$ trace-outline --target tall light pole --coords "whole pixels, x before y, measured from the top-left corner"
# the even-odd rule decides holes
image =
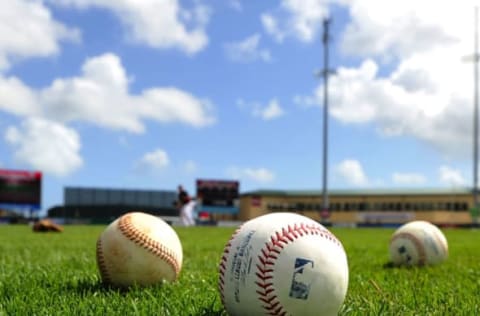
[[[324,97],[323,120],[323,171],[322,204],[322,210],[321,215],[322,219],[326,219],[329,215],[328,185],[328,111],[328,81],[329,77],[334,71],[329,68],[329,40],[330,42],[329,27],[331,22],[331,18],[326,17],[323,22],[323,36],[322,40],[324,48],[324,67],[321,72],[324,82]]]
[[[479,218],[479,203],[478,180],[479,138],[478,134],[479,126],[478,117],[479,111],[478,107],[479,97],[478,93],[479,67],[480,53],[479,55],[478,32],[478,7],[475,7],[474,12],[474,51],[473,55],[469,55],[462,58],[466,61],[473,61],[474,67],[474,90],[473,101],[474,105],[473,116],[473,186],[472,190],[473,196],[473,206],[471,209],[471,215],[474,222],[477,222]]]
[[[473,148],[473,163],[474,167],[473,172],[473,188],[474,204],[474,208],[478,208],[478,144],[478,81],[479,77],[478,68],[479,58],[480,58],[478,50],[478,7],[475,7],[475,17],[474,24],[475,22],[474,39],[474,54],[473,58],[474,66],[474,112],[473,119],[474,133],[473,137],[474,141]]]

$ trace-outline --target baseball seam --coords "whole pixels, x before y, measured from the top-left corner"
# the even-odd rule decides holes
[[[299,238],[305,235],[317,235],[330,241],[343,248],[343,247],[336,237],[323,227],[316,225],[301,223],[299,224],[289,225],[285,228],[282,228],[281,232],[277,231],[270,237],[270,241],[265,243],[265,245],[261,250],[261,255],[257,256],[260,263],[256,265],[257,270],[256,274],[257,278],[256,284],[259,288],[256,292],[258,295],[258,299],[262,302],[262,306],[268,315],[288,315],[278,298],[275,289],[273,281],[273,274],[276,260],[285,246]]]
[[[418,265],[423,266],[421,265],[425,265],[426,261],[426,252],[424,247],[423,246],[421,241],[414,235],[410,233],[404,232],[403,233],[399,233],[394,236],[393,237],[391,241],[392,242],[399,238],[405,238],[411,241],[414,245],[417,250],[419,258],[418,259]]]
[[[261,302],[262,306],[268,315],[286,315],[286,312],[278,300],[272,280],[275,262],[284,247],[298,238],[308,235],[318,235],[323,238],[327,239],[343,249],[342,245],[338,239],[326,229],[318,225],[300,223],[292,226],[288,225],[286,228],[282,228],[281,231],[277,231],[270,237],[270,241],[265,243],[265,246],[260,250],[261,254],[257,256],[260,263],[256,265],[256,275],[257,279],[256,284],[259,289],[256,291],[258,298]],[[225,247],[219,266],[219,278],[218,285],[222,303],[225,307],[225,299],[224,290],[228,256],[232,245],[232,241],[238,234],[242,228],[241,225],[232,235]]]
[[[159,242],[152,239],[134,226],[132,222],[131,215],[127,214],[120,218],[118,223],[118,227],[120,231],[125,237],[144,249],[163,260],[171,266],[175,274],[174,280],[177,278],[180,271],[180,267],[178,258],[176,253],[170,249],[166,247]]]
[[[242,227],[241,225],[239,228],[237,228],[225,246],[224,249],[220,262],[219,267],[219,275],[218,286],[220,294],[221,301],[224,306],[225,306],[225,300],[224,289],[225,281],[224,277],[226,270],[227,266],[226,268],[227,257],[230,251],[230,249],[232,245],[232,241],[240,231]]]
[[[441,232],[434,231],[433,234],[433,236],[438,246],[439,245],[441,247],[444,256],[448,256],[448,244],[445,244],[443,239],[439,236],[442,232],[440,231]]]
[[[98,265],[102,281],[105,283],[111,283],[111,278],[108,272],[108,271],[102,249],[102,246],[101,237],[97,239],[96,250],[97,265]]]

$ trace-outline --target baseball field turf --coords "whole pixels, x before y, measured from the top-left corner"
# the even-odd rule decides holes
[[[184,254],[183,267],[178,281],[147,288],[134,288],[124,291],[103,286],[100,280],[95,257],[95,246],[97,238],[106,226],[65,226],[64,233],[33,233],[30,227],[21,225],[1,225],[0,230],[0,315],[220,315],[225,315],[217,289],[218,263],[224,247],[235,228],[213,227],[175,228],[182,242]],[[448,260],[439,266],[418,268],[393,268],[388,266],[388,243],[393,229],[373,229],[331,228],[332,232],[342,241],[348,257],[350,274],[348,293],[339,315],[480,315],[480,230],[467,230],[447,229],[443,231],[448,240],[450,253]]]

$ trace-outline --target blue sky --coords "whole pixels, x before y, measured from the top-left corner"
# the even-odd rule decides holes
[[[328,14],[332,19],[331,67],[337,71],[330,81],[329,189],[446,187],[472,186],[473,66],[461,58],[473,53],[474,7],[479,1],[452,2],[418,1],[409,0],[397,3],[375,0],[202,1],[158,0],[12,0],[0,2],[0,168],[38,170],[44,173],[42,211],[63,202],[63,187],[71,186],[174,190],[179,183],[194,193],[196,178],[239,180],[242,192],[260,189],[322,189],[322,144],[323,82],[313,74],[323,67],[322,20]]]

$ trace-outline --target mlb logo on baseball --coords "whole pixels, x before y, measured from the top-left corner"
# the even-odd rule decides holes
[[[293,213],[273,213],[258,217],[246,222],[238,228],[226,245],[220,261],[218,285],[222,301],[229,315],[337,315],[346,295],[348,284],[348,266],[346,254],[340,241],[326,228],[312,219]]]
[[[313,261],[301,258],[297,258],[295,261],[294,270],[293,274],[291,287],[289,296],[294,298],[303,299],[307,299],[310,291],[310,287],[312,282],[310,277],[313,271],[314,263]]]

